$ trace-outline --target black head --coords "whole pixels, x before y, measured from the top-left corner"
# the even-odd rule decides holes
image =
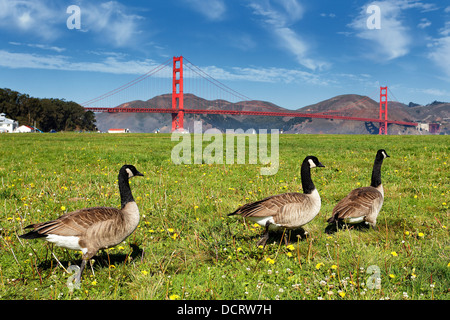
[[[313,156],[308,156],[304,159],[303,163],[307,163],[309,164],[309,168],[320,167],[325,167],[318,159],[317,157]]]
[[[386,152],[384,149],[381,149],[377,151],[376,160],[383,160],[388,157],[390,157]]]
[[[135,176],[145,176],[137,170],[133,165],[125,165],[120,169],[120,173],[118,174],[126,174],[128,178],[134,177]]]

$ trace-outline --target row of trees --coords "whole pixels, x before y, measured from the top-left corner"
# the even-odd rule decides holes
[[[20,125],[26,125],[35,126],[42,131],[47,132],[52,130],[61,131],[86,130],[91,131],[96,129],[95,122],[96,122],[94,113],[90,111],[85,111],[83,107],[74,102],[57,99],[40,99],[8,89],[0,89],[0,113],[5,113],[7,117],[19,121]]]

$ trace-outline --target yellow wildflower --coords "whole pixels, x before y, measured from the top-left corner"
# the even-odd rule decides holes
[[[393,257],[397,257],[399,255],[394,251],[392,251],[391,254]]]
[[[169,299],[172,300],[179,300],[180,298],[180,296],[176,294],[173,294],[169,296]]]
[[[65,206],[61,206],[60,210],[61,209],[63,211],[67,210],[66,209],[66,207]]]
[[[315,267],[318,271],[324,264],[320,262],[321,263],[318,263]]]

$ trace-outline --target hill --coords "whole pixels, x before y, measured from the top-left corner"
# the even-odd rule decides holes
[[[185,128],[193,132],[193,121],[202,120],[204,130],[213,127],[223,131],[227,129],[279,129],[286,133],[302,133],[359,134],[378,133],[378,123],[367,123],[356,121],[309,118],[220,115],[201,115],[185,114]],[[305,113],[320,113],[346,115],[356,117],[379,118],[379,103],[368,97],[355,94],[343,94],[296,110]],[[171,114],[137,114],[119,113],[115,114],[97,113],[96,117],[99,130],[105,131],[113,127],[127,127],[133,132],[153,132],[158,129],[162,132],[171,132]],[[449,130],[446,122],[450,116],[450,103],[435,103],[425,106],[416,105],[412,107],[402,103],[389,101],[388,106],[389,119],[412,122],[422,121],[429,122],[440,121],[443,126],[443,131]],[[207,100],[191,94],[184,94],[184,109],[212,109],[281,112],[292,111],[266,101],[254,100],[233,103],[223,100]],[[117,107],[171,108],[171,94],[164,94],[152,98],[146,101],[138,100],[125,103]],[[415,128],[396,125],[389,125],[389,134],[420,134]]]
[[[224,132],[227,129],[236,129],[240,128],[244,130],[251,129],[278,129],[286,131],[292,127],[306,121],[304,118],[275,117],[259,116],[213,115],[203,115],[185,114],[185,120],[184,127],[192,132],[193,130],[194,121],[202,121],[204,130],[214,127]],[[99,130],[106,131],[110,128],[117,127],[129,128],[133,132],[153,132],[158,129],[162,132],[171,132],[171,114],[148,114],[142,113],[138,114],[126,113],[109,114],[105,113],[97,113],[96,117]],[[184,94],[184,109],[204,109],[208,110],[212,109],[233,110],[258,111],[279,112],[287,112],[291,110],[280,107],[270,102],[255,100],[233,103],[223,100],[207,100],[196,96],[192,94]],[[132,101],[119,105],[118,107],[165,108],[163,109],[171,108],[172,99],[170,94],[164,94],[152,98],[146,101],[138,100]]]

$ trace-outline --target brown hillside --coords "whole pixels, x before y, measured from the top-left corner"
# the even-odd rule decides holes
[[[322,133],[345,134],[361,134],[376,133],[378,129],[378,122],[366,123],[359,121],[316,119],[312,118],[272,117],[260,116],[208,115],[195,115],[185,114],[185,127],[192,130],[194,120],[201,120],[205,128],[217,128],[223,131],[227,129],[280,129],[287,133]],[[299,112],[308,113],[322,113],[358,117],[379,119],[379,103],[366,96],[354,94],[341,95],[298,109]],[[163,132],[170,132],[171,124],[171,114],[139,114],[139,115],[123,113],[113,114],[100,114],[96,115],[99,130],[104,131],[112,127],[128,127],[133,132],[154,132],[157,128]],[[447,121],[450,116],[450,104],[442,103],[434,103],[430,105],[409,107],[402,103],[388,101],[388,119],[413,122],[426,120],[426,122]],[[256,100],[233,103],[223,100],[207,100],[191,94],[184,94],[184,109],[211,109],[257,111],[282,112],[292,111],[269,102]],[[170,94],[164,94],[152,98],[146,101],[137,100],[122,104],[117,107],[171,108],[172,99]],[[389,134],[418,134],[416,128],[394,125],[389,125]]]

